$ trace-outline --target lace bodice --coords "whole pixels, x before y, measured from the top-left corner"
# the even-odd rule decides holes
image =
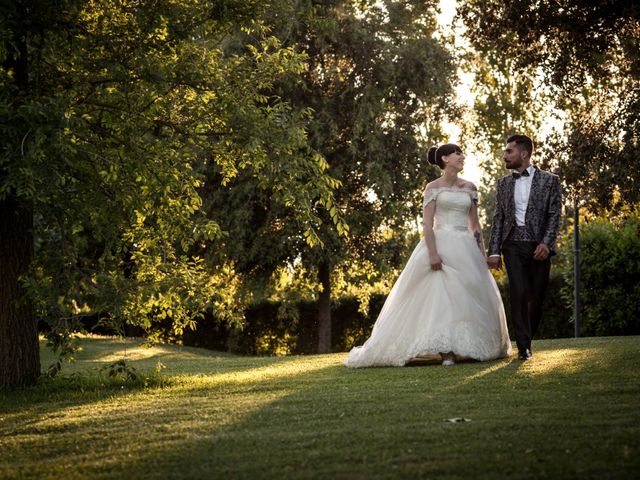
[[[423,208],[427,206],[429,202],[436,201],[436,206],[434,218],[434,228],[451,228],[463,230],[468,228],[468,214],[472,201],[477,201],[478,196],[477,191],[466,188],[450,187],[426,189],[423,195]]]

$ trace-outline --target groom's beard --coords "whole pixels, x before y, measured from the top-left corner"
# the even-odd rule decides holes
[[[509,161],[505,162],[507,170],[508,169],[517,169],[521,167],[523,163],[519,162],[507,162]]]

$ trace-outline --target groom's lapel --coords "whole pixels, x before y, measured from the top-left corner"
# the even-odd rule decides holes
[[[534,166],[534,172],[525,216],[528,224],[535,216],[535,209],[536,204],[540,202],[540,190],[542,187],[542,176],[538,168]]]
[[[536,167],[534,167],[534,172],[531,186],[529,199],[528,206],[532,204],[531,200],[533,199],[534,202],[538,200],[539,191],[542,186],[542,175],[540,174],[540,170]]]
[[[514,194],[515,184],[515,180],[512,175],[509,175],[506,180],[506,192],[507,210],[510,216],[515,218],[515,199]]]

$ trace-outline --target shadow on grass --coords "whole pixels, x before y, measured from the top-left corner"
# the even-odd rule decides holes
[[[142,340],[127,340],[126,349],[129,353],[125,356],[121,354],[125,346],[120,338],[89,336],[80,339],[80,347],[92,346],[79,351],[76,363],[65,366],[62,373],[52,379],[43,375],[36,385],[24,387],[0,389],[0,414],[4,416],[0,434],[11,433],[10,423],[18,428],[33,421],[27,419],[37,418],[36,423],[47,418],[64,416],[64,412],[85,408],[91,410],[93,406],[151,392],[160,394],[168,388],[173,393],[184,390],[183,384],[189,375],[198,375],[199,380],[196,384],[215,385],[217,377],[272,366],[296,361],[289,357],[270,357],[258,358],[242,357],[200,349],[170,345],[156,345],[148,349]],[[113,362],[124,358],[128,365],[136,370],[135,380],[126,380],[121,377],[111,378],[101,368]],[[44,367],[52,354],[42,351]],[[168,368],[161,370],[157,369],[158,362],[166,362]],[[136,355],[137,350],[145,351],[145,356]],[[104,414],[104,409],[99,410],[98,415]],[[115,349],[122,346],[121,352]],[[94,419],[88,418],[88,423]]]
[[[51,474],[78,458],[88,458],[81,473],[88,476],[127,477],[236,478],[356,478],[426,476],[481,477],[487,472],[517,478],[533,478],[537,472],[565,476],[568,471],[580,472],[579,461],[585,465],[587,476],[593,477],[601,468],[588,444],[597,438],[607,468],[616,456],[616,444],[626,446],[630,460],[617,458],[619,467],[638,466],[637,447],[627,447],[630,431],[637,438],[638,421],[626,427],[617,424],[626,417],[638,420],[637,384],[628,385],[640,363],[639,351],[617,341],[558,343],[547,341],[536,343],[534,360],[522,363],[514,357],[493,362],[461,364],[455,367],[384,368],[349,370],[338,363],[342,356],[226,359],[228,366],[202,374],[210,365],[204,357],[198,376],[172,379],[170,387],[125,392],[103,391],[87,401],[78,398],[65,405],[40,403],[27,415],[36,417],[29,426],[14,422],[13,434],[25,436],[21,448],[40,449]],[[589,394],[611,388],[613,382],[622,386],[615,393],[622,394],[616,415],[600,420],[596,418],[608,405],[606,398],[601,404]],[[100,431],[100,441],[113,446],[110,455],[118,459],[115,465],[92,457],[96,444],[79,439],[78,432]],[[45,444],[38,438],[54,432],[58,448]],[[567,456],[568,438],[583,450]],[[467,418],[473,421],[454,425],[446,419]],[[38,425],[39,420],[58,416],[56,422]],[[95,402],[97,410],[85,411],[83,407]],[[527,431],[527,443],[522,445],[522,430]],[[606,427],[613,422],[618,430]],[[612,380],[612,371],[620,376]]]
[[[208,387],[191,389],[184,392],[186,398],[201,399],[193,403],[193,415],[214,421],[191,421],[188,428],[188,439],[164,444],[161,440],[127,462],[126,471],[142,472],[158,464],[169,474],[180,464],[180,473],[186,478],[209,476],[220,478],[351,478],[431,476],[473,477],[510,475],[516,478],[532,478],[542,468],[561,477],[568,471],[580,471],[581,464],[592,473],[603,467],[590,459],[588,450],[572,457],[566,455],[569,439],[584,432],[585,426],[570,412],[579,412],[585,401],[578,380],[560,392],[555,385],[566,382],[568,377],[587,374],[600,383],[605,382],[615,358],[599,358],[594,362],[587,361],[598,355],[597,348],[582,356],[580,350],[564,349],[558,356],[570,364],[585,362],[580,368],[562,369],[552,350],[543,348],[537,357],[545,368],[538,372],[532,363],[523,363],[514,358],[486,363],[460,365],[457,370],[437,367],[413,368],[381,368],[350,371],[341,366],[329,366],[304,372],[294,377],[271,378],[234,384],[235,389],[224,390],[231,404],[240,404],[252,395],[253,401],[236,415],[221,420],[216,413],[222,397],[213,402],[216,392]],[[625,439],[628,432],[599,429],[594,436],[608,442],[617,438]],[[535,384],[553,383],[553,388],[542,388],[533,396]],[[446,421],[455,418],[467,418],[473,421],[457,425]],[[549,435],[550,426],[563,426],[567,429]],[[526,444],[522,444],[522,428],[530,433]],[[179,431],[179,425],[172,425],[171,431]]]
[[[512,358],[489,363],[461,365],[458,371],[439,368],[407,369],[388,368],[348,371],[341,366],[330,366],[301,373],[294,378],[284,377],[233,383],[234,389],[226,388],[225,395],[255,396],[251,407],[217,424],[193,422],[189,426],[191,440],[165,446],[160,444],[128,467],[140,471],[161,457],[169,470],[185,458],[197,459],[197,468],[190,473],[195,477],[202,473],[250,478],[270,476],[338,476],[370,461],[381,468],[398,469],[408,475],[443,474],[454,472],[461,459],[468,463],[470,475],[494,459],[479,455],[476,461],[448,451],[452,443],[457,445],[467,443],[478,446],[483,436],[483,426],[492,429],[489,419],[502,415],[497,428],[506,430],[503,436],[505,445],[516,445],[521,434],[512,426],[522,420],[523,413],[516,412],[520,405],[527,405],[529,375],[519,370],[531,368]],[[191,400],[200,393],[202,401],[194,404],[198,415],[206,415],[211,406],[208,395],[215,395],[207,385],[184,391]],[[567,375],[580,375],[580,368],[569,371],[548,369],[536,375],[549,377],[546,381],[563,381]],[[471,417],[475,422],[466,430],[452,430],[446,419]],[[429,445],[439,452],[437,457],[424,456],[423,445]],[[600,361],[595,369],[602,373],[610,367],[610,363]],[[261,456],[256,453],[266,441],[270,453]],[[381,472],[367,467],[363,477]],[[566,407],[577,408],[581,400],[576,398]],[[581,370],[593,372],[595,367],[586,363]],[[576,352],[569,351],[560,356],[576,357]],[[540,351],[544,365],[550,363]],[[477,435],[477,439],[470,441],[469,435]]]

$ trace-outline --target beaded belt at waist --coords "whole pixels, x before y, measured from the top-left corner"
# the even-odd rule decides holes
[[[468,226],[464,225],[456,225],[445,224],[441,225],[436,225],[433,230],[454,231],[467,232],[468,230]]]

